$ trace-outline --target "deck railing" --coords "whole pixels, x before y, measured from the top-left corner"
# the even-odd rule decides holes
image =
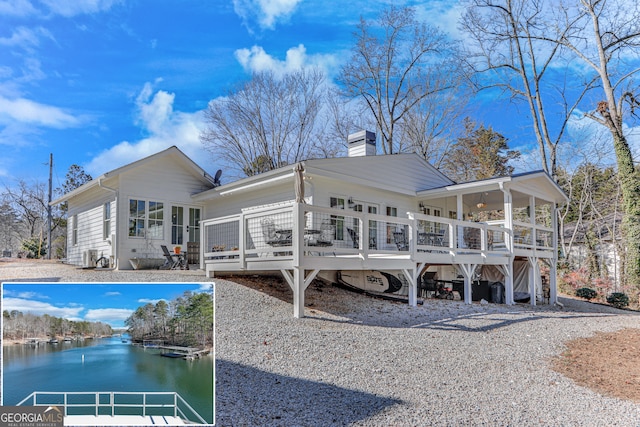
[[[248,261],[277,260],[297,260],[301,257],[347,256],[369,257],[387,255],[391,256],[424,257],[423,253],[469,254],[507,256],[513,248],[550,250],[552,246],[553,230],[542,226],[523,223],[514,223],[514,230],[505,229],[504,221],[476,222],[459,220],[408,212],[406,217],[394,217],[350,210],[321,207],[306,204],[288,203],[249,209],[240,214],[205,220],[201,221],[201,241],[203,245],[201,264],[208,260],[218,263],[244,263]],[[525,239],[528,232],[531,237],[529,243]]]
[[[19,406],[25,405],[36,406],[55,406],[60,405],[64,406],[64,416],[73,415],[107,415],[114,416],[123,415],[160,416],[164,415],[178,417],[192,424],[208,424],[177,392],[41,392],[35,391],[16,405]]]

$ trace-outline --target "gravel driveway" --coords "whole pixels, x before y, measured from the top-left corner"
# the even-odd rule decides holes
[[[387,426],[640,426],[640,404],[604,396],[577,385],[549,368],[549,359],[563,351],[563,342],[574,338],[591,336],[597,331],[609,332],[625,328],[640,328],[640,317],[635,313],[569,299],[560,299],[566,307],[516,305],[511,306],[464,304],[457,301],[429,300],[415,309],[404,304],[372,299],[329,286],[311,286],[306,293],[307,308],[303,319],[294,319],[290,291],[265,279],[263,291],[216,278],[216,396],[217,426],[328,426],[332,425]],[[0,280],[83,281],[208,281],[200,271],[99,272],[55,264],[10,263],[0,262]]]

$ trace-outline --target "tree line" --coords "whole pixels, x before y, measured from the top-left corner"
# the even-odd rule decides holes
[[[137,308],[133,314],[125,320],[125,324],[128,328],[128,332],[134,341],[155,340],[161,340],[170,345],[209,347],[213,346],[214,311],[213,302],[213,292],[194,293],[187,290],[183,295],[168,302],[161,300],[155,304],[149,303]]]
[[[17,310],[3,310],[3,339],[17,339],[54,337],[77,336],[98,336],[111,335],[113,331],[110,325],[101,322],[75,321],[59,317],[51,316],[47,314],[41,315],[35,315],[31,313],[23,313]]]

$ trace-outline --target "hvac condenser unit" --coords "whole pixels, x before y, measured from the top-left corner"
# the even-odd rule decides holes
[[[85,250],[83,253],[83,268],[94,268],[96,267],[97,255],[98,250]]]

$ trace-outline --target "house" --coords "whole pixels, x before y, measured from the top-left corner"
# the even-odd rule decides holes
[[[195,202],[191,196],[214,187],[214,178],[209,175],[175,146],[143,159],[106,173],[51,202],[53,205],[68,202],[67,260],[70,264],[94,268],[98,259],[104,259],[109,266],[119,269],[131,269],[130,258],[157,258],[162,263],[160,245],[187,247],[187,242],[196,241],[200,233],[199,222],[202,217],[203,205]]]
[[[620,253],[622,237],[622,213],[616,211],[595,219],[583,220],[567,224],[563,227],[565,256],[572,270],[587,269],[592,268],[600,272],[614,284],[620,286],[624,260]]]
[[[416,154],[376,155],[375,134],[364,131],[349,136],[347,157],[309,160],[219,186],[174,147],[161,153],[106,174],[55,202],[68,201],[71,216],[82,226],[84,217],[92,233],[69,232],[70,262],[80,263],[83,251],[115,245],[117,268],[126,268],[127,257],[173,239],[173,206],[200,210],[202,221],[190,224],[188,241],[199,242],[200,267],[210,276],[228,273],[273,271],[282,273],[294,293],[294,317],[304,317],[304,290],[318,275],[335,281],[360,275],[363,288],[407,295],[410,305],[416,305],[423,275],[427,272],[453,284],[460,279],[458,289],[468,304],[479,296],[478,284],[500,280],[504,285],[506,303],[513,304],[516,293],[526,293],[533,305],[543,297],[542,266],[548,268],[550,301],[557,301],[555,277],[557,256],[556,206],[567,201],[563,192],[545,172],[541,171],[460,184],[456,184]],[[101,206],[108,201],[114,202],[114,195],[121,201],[115,222],[121,225],[108,245],[98,235]],[[154,211],[134,208],[139,201],[162,202]],[[161,160],[165,175],[148,176]],[[162,187],[172,180],[174,185],[170,195]],[[390,274],[375,276],[374,272],[395,272],[392,287]],[[163,211],[162,224],[151,212]],[[181,173],[179,180],[170,176],[175,171]],[[199,226],[199,235],[191,234]]]

